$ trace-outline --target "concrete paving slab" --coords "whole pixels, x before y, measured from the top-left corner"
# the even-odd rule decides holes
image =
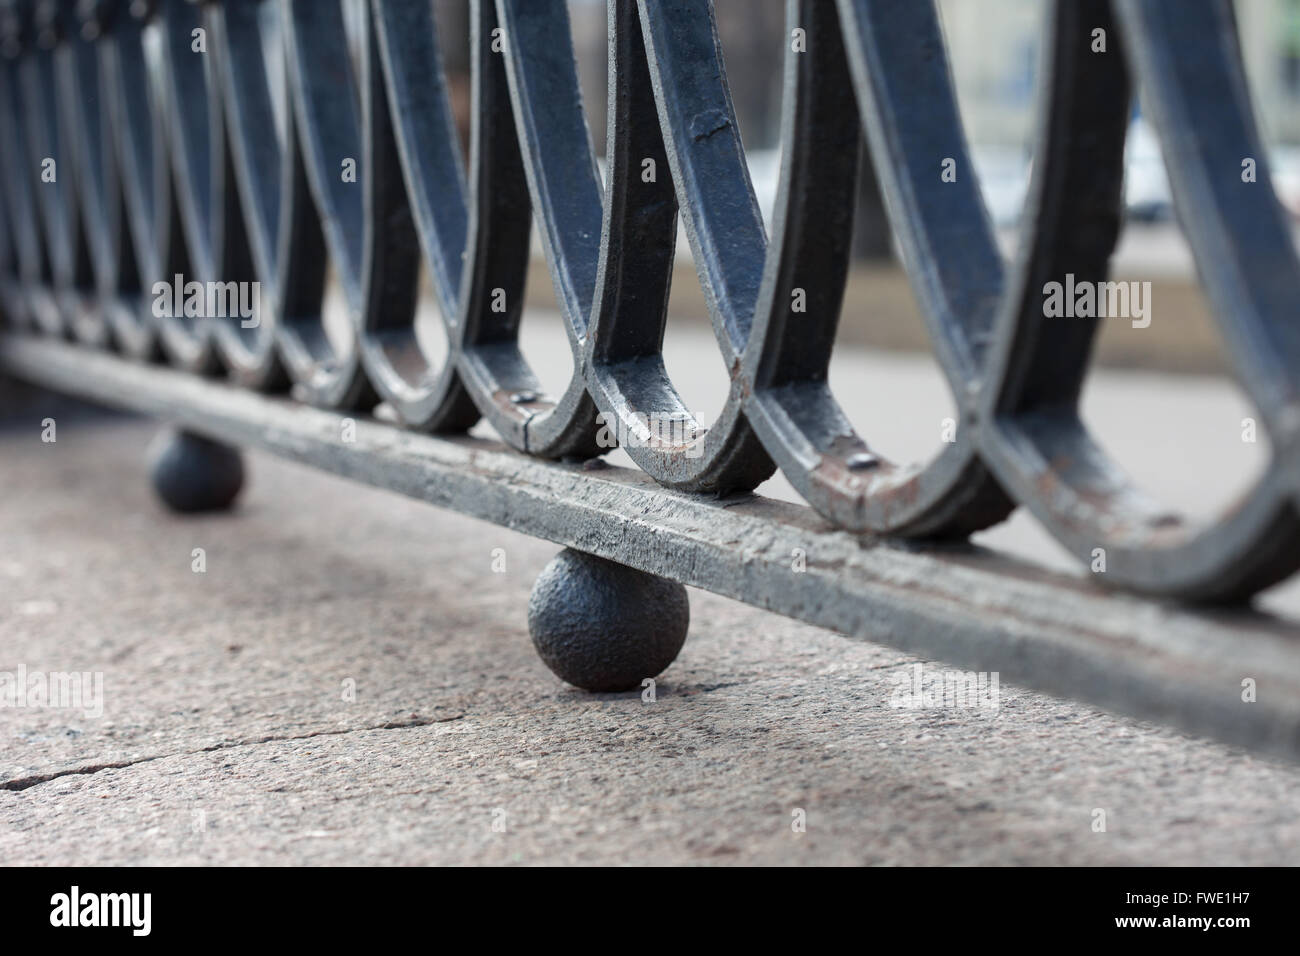
[[[58,442],[40,442],[40,408],[27,408],[0,429],[6,495],[0,499],[0,672],[77,671],[103,675],[102,708],[0,707],[0,858],[11,864],[365,864],[372,863],[1293,864],[1300,860],[1300,769],[1003,685],[998,710],[896,709],[890,703],[914,660],[694,591],[692,636],[647,703],[640,694],[589,695],[564,686],[535,658],[524,613],[531,583],[553,546],[253,453],[246,496],[229,516],[180,519],[164,513],[150,495],[143,457],[154,426],[132,419],[59,414]],[[492,572],[496,548],[504,549],[505,572]]]

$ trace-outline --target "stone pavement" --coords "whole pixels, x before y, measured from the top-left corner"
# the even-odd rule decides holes
[[[181,519],[164,513],[150,495],[143,460],[152,424],[57,406],[57,443],[40,442],[45,400],[10,413],[1,426],[0,671],[102,673],[102,710],[0,707],[0,858],[10,864],[468,864],[481,863],[736,864],[1293,864],[1300,861],[1300,769],[1004,685],[998,711],[893,709],[889,700],[910,659],[896,653],[692,591],[692,635],[649,703],[638,694],[588,695],[563,685],[536,659],[524,615],[531,583],[555,547],[254,453],[241,506],[230,516]],[[504,550],[505,572],[492,572],[496,548]]]

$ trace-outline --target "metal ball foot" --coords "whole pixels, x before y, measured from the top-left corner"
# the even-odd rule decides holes
[[[224,510],[230,507],[243,485],[244,472],[241,454],[235,449],[184,430],[167,430],[157,436],[150,449],[152,483],[157,494],[171,510],[182,513],[193,513]]]
[[[536,649],[547,666],[564,681],[586,690],[601,692],[625,691],[641,687],[643,679],[655,677],[670,665],[684,644],[690,620],[687,592],[681,584],[579,551],[565,548],[544,568],[533,588],[529,605],[529,629]]]

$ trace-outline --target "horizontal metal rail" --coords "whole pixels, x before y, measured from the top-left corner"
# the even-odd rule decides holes
[[[1009,263],[999,254],[965,142],[937,11],[928,0],[787,0],[780,183],[769,238],[750,182],[709,1],[607,0],[609,104],[603,175],[583,115],[566,6],[561,0],[470,0],[470,109],[466,160],[429,0],[99,0],[87,3],[4,0],[0,10],[0,312],[7,326],[0,363],[23,377],[166,417],[230,442],[252,444],[806,620],[965,664],[996,662],[1006,677],[1293,756],[1300,747],[1296,632],[1243,611],[1221,618],[1137,601],[1024,570],[964,546],[921,553],[891,541],[958,541],[1024,507],[1081,562],[1106,561],[1094,584],[1194,602],[1241,602],[1300,568],[1300,263],[1268,173],[1227,0],[1056,0],[1044,34],[1034,166],[1018,251]],[[1051,286],[1103,288],[1121,225],[1124,140],[1135,88],[1164,148],[1176,203],[1231,359],[1271,444],[1269,464],[1249,495],[1206,524],[1151,503],[1116,467],[1083,425],[1078,408],[1099,316],[1063,317],[1045,302]],[[912,285],[958,409],[950,442],[924,465],[892,464],[855,431],[826,382],[851,249],[853,203],[865,140]],[[670,381],[661,355],[679,216],[689,240],[731,386],[724,410],[712,424],[697,421]],[[542,239],[575,370],[562,395],[547,395],[518,347],[533,224]],[[434,362],[415,333],[421,265],[431,276],[450,350]],[[745,496],[779,468],[817,514]],[[641,475],[562,464],[600,456],[619,435]],[[513,452],[451,437],[484,418]],[[1244,705],[1239,681],[1259,675],[1276,689]],[[326,301],[332,276],[347,321],[331,328]],[[339,447],[339,418],[359,416],[357,444]],[[792,548],[808,551],[808,574],[791,574]],[[366,420],[382,402],[401,429]],[[190,308],[190,285],[215,292]],[[246,312],[240,289],[258,290]]]
[[[1090,582],[1037,570],[968,544],[921,550],[837,531],[807,507],[745,494],[716,499],[666,489],[633,469],[542,462],[486,439],[419,435],[387,424],[358,419],[353,443],[339,442],[344,416],[161,368],[144,368],[68,344],[5,335],[0,338],[0,371],[111,406],[145,413],[230,445],[255,447],[365,484],[384,488],[794,618],[968,669],[1001,674],[1001,679],[1293,759],[1300,758],[1300,645],[1290,624],[1246,611],[1195,611],[1103,591]],[[1242,680],[1256,680],[1257,700],[1243,702]]]

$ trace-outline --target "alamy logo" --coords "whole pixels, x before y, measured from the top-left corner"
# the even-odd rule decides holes
[[[620,416],[597,413],[596,422],[599,427],[596,439],[599,448],[667,446],[683,449],[685,458],[698,458],[704,454],[703,443],[696,440],[704,434],[704,429],[698,428],[690,416],[680,412],[647,414],[639,412],[631,413],[632,425],[627,424]]]
[[[926,671],[920,662],[896,674],[891,680],[895,687],[889,701],[890,708],[920,710],[967,709],[984,709],[997,710],[1000,705],[1000,672],[965,672],[953,670]]]
[[[1076,281],[1073,273],[1067,273],[1064,283],[1050,280],[1043,287],[1043,313],[1044,317],[1091,318],[1131,318],[1132,328],[1148,328],[1151,323],[1151,281],[1107,282]]]
[[[16,672],[0,671],[0,708],[80,709],[87,718],[97,718],[103,715],[103,672],[56,672],[28,671],[25,665],[20,665]]]
[[[153,315],[158,318],[238,318],[242,328],[254,328],[260,323],[260,282],[212,282],[184,281],[183,275],[175,274],[172,284],[162,281],[155,282],[151,290],[154,297],[152,308]]]
[[[50,925],[56,927],[130,927],[134,936],[149,936],[151,931],[151,893],[81,893],[79,887],[74,884],[69,893],[54,894],[51,898]]]

